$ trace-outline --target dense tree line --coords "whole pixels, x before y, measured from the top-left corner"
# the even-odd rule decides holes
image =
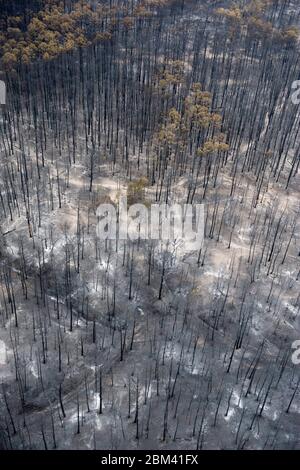
[[[299,56],[293,19],[295,4],[292,0],[242,2],[239,8],[228,2],[209,2],[146,0],[139,2],[46,2],[28,5],[32,12],[26,20],[22,11],[5,9],[2,18],[20,15],[21,20],[8,19],[1,48],[8,91],[7,105],[1,109],[0,134],[0,214],[1,218],[0,261],[0,330],[7,348],[1,396],[1,444],[3,448],[126,447],[160,444],[167,448],[290,448],[297,447],[299,388],[299,370],[290,361],[291,338],[296,334],[299,311],[299,204],[297,197],[299,161],[299,110],[291,104],[291,85],[299,73]],[[181,248],[143,240],[104,242],[96,238],[96,208],[102,201],[118,204],[111,191],[104,189],[103,177],[117,182],[116,195],[126,186],[130,202],[156,202],[206,203],[205,240],[199,252],[181,253]]]

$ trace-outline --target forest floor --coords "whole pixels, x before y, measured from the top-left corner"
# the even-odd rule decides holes
[[[20,284],[15,293],[20,327],[18,331],[18,355],[32,358],[24,365],[27,371],[26,422],[35,438],[41,439],[41,423],[48,420],[50,411],[59,414],[61,425],[56,438],[59,448],[120,448],[126,440],[126,447],[157,448],[195,448],[196,437],[194,427],[195,412],[206,386],[217,401],[221,387],[223,396],[230,396],[228,408],[224,401],[216,424],[206,432],[203,445],[212,448],[231,448],[237,445],[236,435],[242,410],[253,411],[257,405],[250,392],[246,399],[243,395],[245,380],[241,383],[236,380],[236,374],[243,374],[249,365],[247,361],[239,368],[242,353],[238,350],[234,355],[232,367],[235,374],[222,373],[232,343],[240,309],[238,290],[250,273],[237,269],[235,288],[231,289],[227,301],[227,319],[221,317],[219,326],[210,342],[211,330],[198,330],[196,354],[191,344],[195,321],[198,317],[204,325],[212,325],[210,305],[225,298],[226,280],[233,276],[233,265],[247,266],[251,228],[248,216],[254,193],[254,183],[246,176],[239,181],[240,198],[229,203],[241,206],[241,216],[239,226],[235,228],[229,248],[227,234],[218,242],[207,238],[204,245],[205,259],[202,266],[197,264],[198,253],[176,252],[167,270],[162,301],[157,299],[159,276],[154,276],[150,286],[145,286],[144,277],[145,254],[142,245],[135,269],[137,277],[134,283],[132,299],[128,300],[128,270],[123,260],[123,250],[105,252],[102,246],[100,257],[95,257],[95,203],[88,190],[88,177],[83,175],[80,167],[73,166],[70,172],[61,208],[56,208],[42,211],[42,223],[34,239],[29,239],[25,214],[3,227],[7,231],[13,230],[6,236],[7,254],[17,271],[20,260],[19,241],[21,235],[23,242],[24,255],[29,267],[28,277],[29,293],[34,287],[30,282],[39,266],[37,246],[43,249],[44,264],[53,257],[56,271],[64,266],[65,246],[76,241],[78,203],[80,207],[80,225],[87,227],[77,287],[73,287],[74,324],[73,331],[68,331],[69,315],[65,309],[65,299],[60,297],[58,316],[55,292],[37,306],[31,299],[25,300]],[[254,305],[253,314],[247,328],[247,349],[244,357],[252,360],[256,350],[264,339],[265,356],[259,368],[268,368],[268,359],[278,356],[283,341],[298,337],[300,324],[299,309],[295,307],[299,290],[295,279],[297,267],[293,260],[297,258],[296,245],[289,254],[291,262],[289,269],[281,269],[277,276],[255,279],[246,295]],[[173,414],[178,404],[174,398],[171,402],[167,436],[162,440],[160,393],[167,386],[170,366],[175,371],[179,362],[181,379],[180,402],[190,402],[188,415],[185,407]],[[251,445],[259,448],[267,443],[260,441],[264,429],[272,436],[273,422],[286,401],[286,385],[283,381],[273,393],[271,404],[266,403],[263,418],[252,428]],[[112,296],[112,283],[116,284],[114,321],[120,325],[137,318],[133,350],[125,349],[124,356],[120,362],[120,341],[118,328],[111,336],[112,320],[107,318],[107,303]],[[96,177],[93,184],[98,201],[109,198],[114,203],[126,190],[126,178],[110,175],[108,166],[100,171],[107,176]],[[12,318],[3,322],[0,332],[1,380],[12,381],[14,374],[14,352],[11,345]],[[36,354],[33,350],[33,321],[37,326],[40,313],[46,311],[48,343],[45,363],[40,373]],[[287,193],[271,185],[261,197],[260,205],[268,205],[275,197],[279,208],[289,207],[289,211],[297,211],[298,191],[291,189]],[[295,402],[289,414],[281,417],[281,424],[286,430],[285,441],[297,436],[300,407]],[[136,405],[132,389],[131,408],[127,415],[130,380],[134,387],[139,376],[139,404],[140,438],[135,440],[136,426],[134,420]],[[163,346],[163,362],[160,381],[149,380],[157,353],[156,335]],[[64,331],[64,353],[66,364],[60,373],[57,369],[57,336]],[[99,414],[99,387],[95,382],[95,371],[99,371],[99,364],[103,370],[103,414]],[[229,168],[222,175],[219,194],[220,202],[231,183]],[[63,379],[65,418],[56,402],[57,385]],[[175,199],[180,200],[182,187],[188,182],[183,177],[174,189]],[[272,307],[268,301],[270,289],[278,293],[278,305]],[[91,329],[95,317],[99,337],[96,344],[92,343]],[[89,318],[83,315],[80,303],[85,301],[87,295],[89,299]],[[214,408],[209,406],[203,423],[214,418]],[[80,401],[80,434],[77,434],[78,422],[77,396]],[[148,405],[151,396],[151,426],[149,432]],[[176,333],[168,338],[168,330]],[[129,345],[131,332],[125,340]],[[84,336],[84,351],[80,348]],[[87,207],[93,207],[89,216]],[[107,277],[107,283],[99,282]]]
[[[206,220],[204,242],[200,252],[189,251],[183,243],[174,243],[166,250],[161,244],[142,240],[137,243],[103,242],[96,237],[97,207],[102,203],[117,203],[120,196],[126,195],[129,183],[148,175],[147,157],[139,148],[141,141],[150,151],[150,158],[159,160],[160,151],[155,154],[156,143],[149,145],[145,136],[137,138],[139,126],[134,111],[146,108],[146,98],[138,102],[129,122],[120,111],[136,153],[129,148],[128,164],[124,164],[124,147],[118,156],[109,155],[109,145],[118,154],[118,145],[113,146],[115,121],[110,127],[102,116],[101,141],[105,151],[99,146],[91,190],[90,157],[94,151],[87,135],[87,104],[84,99],[73,99],[79,110],[76,124],[82,133],[77,139],[75,162],[71,161],[71,120],[63,127],[65,110],[59,113],[62,149],[58,149],[51,116],[39,180],[36,173],[36,152],[41,160],[33,124],[15,130],[24,149],[17,145],[0,160],[1,193],[6,197],[1,206],[12,209],[1,222],[0,257],[0,379],[2,384],[0,430],[6,432],[6,447],[22,449],[264,449],[300,449],[299,367],[292,363],[292,343],[300,338],[299,170],[286,188],[287,176],[284,165],[277,182],[268,162],[264,174],[260,169],[242,171],[242,162],[266,157],[263,139],[269,127],[269,116],[262,120],[260,137],[258,120],[251,120],[259,144],[239,142],[236,154],[229,152],[225,164],[221,154],[216,179],[211,176],[203,199],[205,177],[200,174],[195,189],[195,201],[204,204]],[[203,33],[198,23],[204,16],[200,2],[194,8],[191,1],[184,13],[178,8],[167,23],[162,51],[151,36],[145,48],[136,45],[135,59],[130,62],[131,49],[113,42],[102,50],[104,70],[88,68],[98,78],[99,108],[104,104],[112,115],[117,105],[115,84],[123,81],[122,59],[133,86],[131,90],[124,81],[126,104],[129,110],[135,86],[149,86],[156,96],[144,96],[157,102],[157,64],[169,63],[174,42],[186,68],[187,93],[194,80],[202,79],[213,87],[216,81],[214,71],[226,64],[215,102],[224,101],[237,116],[251,105],[257,77],[263,78],[267,53],[259,55],[261,43],[254,41],[253,51],[245,39],[248,56],[239,55],[228,40],[224,50],[218,47],[218,36],[207,39],[217,25],[205,21]],[[186,173],[162,189],[162,201],[168,189],[170,202],[185,203],[194,175],[187,164]],[[157,182],[146,184],[144,203],[154,203],[161,182],[156,172]],[[21,154],[26,153],[28,202],[19,181]],[[174,94],[163,98],[165,112],[171,102],[179,105],[186,97],[180,84]],[[8,169],[12,169],[20,193],[16,199],[6,190]],[[133,42],[143,36],[142,19],[139,27],[128,35]],[[241,130],[248,123],[232,119],[230,131]],[[276,138],[274,127],[270,131],[277,146],[284,146],[285,139]],[[109,84],[113,97],[110,102],[101,89]],[[179,171],[169,154],[168,171]],[[244,103],[240,98],[244,94],[243,83],[250,90]],[[192,51],[202,40],[206,51]],[[153,48],[155,63],[145,60]],[[189,20],[190,26],[191,37],[183,31]],[[141,62],[137,84],[134,70]],[[8,147],[9,139],[3,130],[3,143]],[[248,77],[248,62],[253,68],[253,77]],[[78,90],[84,84],[78,73]],[[242,105],[240,110],[234,108],[233,100]],[[187,43],[181,48],[181,32]],[[283,111],[278,107],[273,110],[274,115]],[[245,75],[238,77],[239,65]],[[111,68],[108,78],[106,72],[107,63]],[[66,95],[72,88],[63,88]]]

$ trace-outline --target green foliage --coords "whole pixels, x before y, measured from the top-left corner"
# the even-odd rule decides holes
[[[211,111],[211,95],[208,91],[203,91],[199,83],[195,83],[191,86],[191,90],[184,102],[184,106],[182,112],[177,111],[174,107],[170,109],[167,116],[166,121],[161,127],[157,134],[156,138],[159,145],[163,145],[171,147],[179,147],[183,149],[188,146],[191,130],[200,131],[211,127],[211,129],[217,129],[221,126],[222,116]],[[225,136],[217,132],[217,137],[213,140],[208,141],[201,150],[202,154],[207,153],[211,153],[211,150],[227,151],[229,147],[225,143]]]
[[[65,2],[58,0],[46,0],[37,2],[40,7],[39,11],[26,11],[22,15],[6,16],[2,26],[3,32],[0,36],[0,52],[4,67],[9,70],[14,68],[17,63],[28,63],[41,58],[47,61],[55,58],[65,52],[69,52],[77,48],[84,47],[96,42],[110,40],[112,36],[114,28],[118,21],[126,28],[131,28],[137,20],[153,16],[155,9],[173,2],[173,0],[146,0],[138,4],[130,14],[130,6],[117,8],[101,2],[92,5],[88,0],[78,0],[73,2],[71,11],[65,9]],[[123,17],[122,21],[119,16]]]
[[[184,80],[184,67],[185,65],[183,61],[178,60],[174,61],[169,59],[163,66],[163,70],[159,73],[157,81],[158,88],[161,93],[166,94],[174,87],[180,85]]]
[[[229,150],[229,146],[225,141],[225,135],[223,134],[219,134],[218,136],[213,139],[207,140],[202,147],[198,149],[198,152],[197,152],[199,156],[202,156],[210,154],[217,152],[225,152]]]
[[[137,203],[144,203],[145,201],[145,190],[148,184],[148,180],[145,177],[129,182],[127,190],[127,197],[128,203],[129,205]]]
[[[230,26],[230,30],[232,34],[242,30],[247,31],[252,36],[264,39],[273,39],[291,44],[295,44],[299,37],[299,30],[296,26],[292,26],[286,29],[279,29],[272,24],[271,19],[268,19],[268,10],[274,2],[274,0],[252,0],[245,3],[244,6],[239,5],[234,1],[229,8],[219,8],[215,10],[216,13],[227,20]]]

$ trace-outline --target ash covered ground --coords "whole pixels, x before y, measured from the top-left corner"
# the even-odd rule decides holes
[[[300,340],[299,107],[291,101],[292,84],[299,74],[299,43],[290,30],[293,20],[297,26],[297,5],[293,2],[270,2],[261,9],[235,11],[233,21],[231,2],[136,2],[141,10],[122,11],[123,2],[114,2],[114,23],[110,11],[100,25],[109,29],[110,38],[69,50],[50,60],[41,59],[29,64],[21,63],[6,71],[7,101],[1,108],[0,133],[0,379],[0,428],[1,448],[11,449],[300,449],[299,366],[292,359],[294,341]],[[149,206],[154,203],[205,204],[205,237],[200,250],[189,251],[183,240],[164,244],[151,240],[102,241],[97,235],[97,208],[105,202],[118,207],[119,198],[126,195],[133,201]]]

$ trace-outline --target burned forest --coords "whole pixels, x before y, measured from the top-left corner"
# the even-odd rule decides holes
[[[4,450],[221,450],[300,450],[300,54],[300,8],[298,0],[38,0],[14,1],[0,0],[0,421],[0,448]],[[204,231],[200,243],[194,243],[183,235],[188,222]],[[124,216],[121,204],[127,199],[126,234],[118,237]],[[156,219],[154,209],[162,207],[170,217],[168,230],[163,212]]]

